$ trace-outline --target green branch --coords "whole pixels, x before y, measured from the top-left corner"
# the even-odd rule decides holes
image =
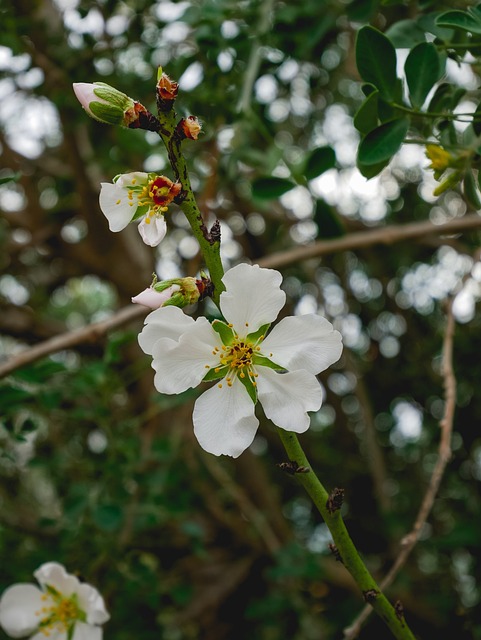
[[[209,271],[210,278],[214,285],[213,300],[218,306],[220,295],[225,288],[221,279],[224,273],[220,257],[220,228],[217,220],[209,231],[197,204],[191,185],[186,162],[181,150],[182,140],[177,130],[176,112],[172,109],[167,112],[159,112],[159,119],[161,123],[159,134],[166,147],[171,165],[176,179],[182,184],[182,191],[179,198],[175,200],[180,206],[192,229],[194,236],[198,242],[206,265]]]
[[[339,509],[330,505],[331,498],[310,466],[298,439],[296,434],[279,428],[278,433],[291,462],[297,463],[298,468],[309,469],[309,473],[297,473],[296,476],[313,501],[323,518],[331,533],[341,560],[363,593],[365,601],[371,605],[378,615],[382,618],[397,640],[416,640],[414,636],[407,625],[403,616],[398,613],[384,595],[364,564],[348,533]]]

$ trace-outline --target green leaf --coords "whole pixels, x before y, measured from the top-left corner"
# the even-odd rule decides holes
[[[366,165],[357,160],[357,166],[362,175],[366,178],[370,179],[374,177],[380,173],[390,162],[390,157],[382,162],[371,165]]]
[[[479,103],[473,115],[473,119],[472,126],[475,133],[478,137],[481,133],[481,103]]]
[[[404,117],[384,124],[372,131],[361,141],[358,152],[358,160],[363,166],[376,165],[390,159],[398,150],[402,144],[408,131],[410,122],[408,118]]]
[[[481,210],[481,202],[478,188],[471,168],[465,174],[463,185],[464,193],[467,202],[476,210]]]
[[[100,505],[95,508],[92,515],[95,523],[101,530],[111,532],[116,530],[121,526],[123,519],[123,510],[119,505],[111,504],[103,504],[105,505]]]
[[[315,149],[311,152],[306,161],[304,172],[303,172],[305,176],[309,181],[317,177],[329,169],[334,167],[336,163],[336,158],[334,150],[329,146],[323,146]]]
[[[314,220],[318,227],[318,238],[324,239],[338,237],[345,234],[345,229],[335,208],[331,206],[322,199],[318,199],[315,206]]]
[[[410,52],[406,60],[404,67],[410,96],[411,104],[416,108],[421,108],[425,101],[428,94],[436,82],[440,79],[444,72],[444,65],[442,60],[438,54],[435,46],[431,43],[421,43],[414,47]]]
[[[266,200],[278,198],[292,189],[296,186],[294,183],[287,179],[276,177],[261,177],[252,182],[252,196],[260,200]]]
[[[214,331],[215,331],[219,334],[224,345],[231,345],[235,338],[235,333],[232,327],[226,323],[220,320],[214,320],[211,325]]]
[[[396,52],[391,42],[386,36],[376,29],[370,26],[364,26],[358,31],[356,43],[356,60],[358,69],[361,76],[364,81],[372,84],[378,89],[380,94],[390,100],[394,99],[397,76],[396,75]]]
[[[357,130],[361,133],[365,135],[378,126],[378,99],[379,93],[376,89],[373,93],[369,94],[359,108],[354,117],[353,123]]]
[[[394,23],[385,33],[385,34],[396,48],[408,48],[410,49],[417,44],[426,42],[425,31],[419,26],[415,20],[405,19]]]
[[[441,14],[437,17],[435,22],[437,26],[457,28],[475,34],[481,34],[481,17],[478,17],[478,14],[473,12],[470,14],[466,12],[457,10],[451,10],[453,11],[448,11]]]

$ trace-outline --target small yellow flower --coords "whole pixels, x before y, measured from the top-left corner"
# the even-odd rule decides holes
[[[431,161],[430,168],[436,171],[444,171],[451,166],[452,162],[454,159],[451,154],[441,147],[437,145],[431,144],[426,145],[426,155]]]

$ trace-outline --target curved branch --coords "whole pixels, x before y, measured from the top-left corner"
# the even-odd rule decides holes
[[[443,344],[442,370],[445,402],[444,414],[440,424],[441,434],[436,464],[432,473],[428,488],[424,496],[412,529],[400,542],[401,547],[399,555],[393,565],[380,584],[382,591],[390,586],[401,568],[405,563],[412,550],[418,541],[423,527],[426,522],[433,505],[446,467],[451,457],[451,440],[456,398],[456,381],[452,361],[453,341],[455,322],[452,310],[452,299],[447,304],[446,319],[446,326]],[[358,636],[362,625],[371,613],[371,607],[365,607],[351,626],[344,630],[344,640],[352,640]]]
[[[58,352],[86,342],[95,342],[101,337],[113,330],[135,319],[145,316],[150,310],[144,306],[138,305],[132,305],[122,309],[104,321],[89,325],[73,331],[67,332],[40,343],[19,353],[0,365],[0,378],[10,374],[17,369],[22,367],[50,354]]]
[[[391,225],[380,228],[350,234],[331,240],[319,241],[312,244],[285,251],[275,253],[257,261],[261,267],[277,268],[319,256],[350,250],[359,249],[378,244],[390,245],[396,243],[425,236],[440,235],[449,235],[473,229],[481,228],[481,217],[477,214],[471,214],[460,218],[452,220],[443,224],[436,225],[428,221],[419,222],[402,225]]]

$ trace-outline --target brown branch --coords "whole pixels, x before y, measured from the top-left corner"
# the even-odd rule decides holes
[[[436,235],[451,234],[481,227],[481,217],[476,214],[471,214],[441,225],[434,225],[429,222],[413,223],[405,225],[393,225],[378,229],[353,233],[333,240],[316,242],[312,245],[301,247],[267,256],[257,261],[261,267],[280,267],[317,256],[379,244],[390,244],[428,235]],[[25,365],[47,355],[98,337],[134,318],[140,317],[146,312],[145,308],[137,307],[126,307],[108,320],[73,332],[63,334],[52,339],[16,356],[0,367],[0,378]]]
[[[89,342],[94,342],[112,330],[116,329],[132,320],[145,316],[149,310],[145,307],[141,305],[132,305],[122,309],[110,317],[106,320],[72,331],[64,333],[25,350],[14,356],[1,365],[0,363],[0,378],[4,377],[19,368],[36,361],[46,356],[75,346],[82,343]]]
[[[392,225],[376,229],[353,233],[331,240],[319,241],[312,244],[273,254],[260,259],[258,263],[261,267],[277,268],[316,257],[344,251],[363,248],[378,244],[390,245],[396,243],[425,236],[454,234],[471,229],[481,228],[481,215],[471,214],[439,225],[435,225],[428,221],[419,222],[402,225]]]
[[[456,396],[456,382],[452,363],[453,341],[455,323],[452,308],[452,299],[447,303],[446,318],[446,326],[443,344],[442,370],[445,402],[444,413],[440,423],[441,435],[438,450],[438,458],[425,494],[412,529],[401,541],[401,547],[399,555],[393,565],[379,585],[383,591],[390,586],[399,571],[404,564],[419,539],[422,529],[425,524],[433,505],[446,467],[451,457],[451,442]],[[372,607],[365,607],[351,626],[344,630],[344,640],[352,640],[358,636],[362,625],[372,612]]]

